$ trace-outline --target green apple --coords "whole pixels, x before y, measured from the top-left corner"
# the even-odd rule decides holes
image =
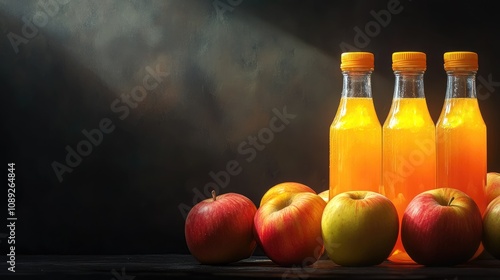
[[[326,252],[329,258],[335,263],[342,266],[367,266],[378,265],[388,258],[392,251],[397,239],[399,231],[399,221],[397,211],[392,202],[386,197],[376,192],[368,191],[349,191],[338,194],[329,200],[323,212],[321,223],[322,235]]]
[[[495,258],[500,259],[500,195],[493,200],[489,203],[483,217],[483,235],[482,239],[485,250],[489,253]]]
[[[321,192],[318,194],[327,204],[329,200],[329,190],[325,190]]]

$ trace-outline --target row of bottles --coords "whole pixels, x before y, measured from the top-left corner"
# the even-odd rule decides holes
[[[392,103],[388,116],[382,126],[377,116],[373,102],[371,88],[371,75],[374,69],[374,54],[366,52],[349,52],[342,54],[340,67],[343,75],[343,86],[339,107],[330,128],[330,175],[330,198],[341,192],[352,190],[370,190],[382,193],[394,203],[401,221],[405,209],[413,197],[424,191],[438,187],[452,187],[464,191],[474,199],[483,214],[486,207],[483,187],[486,182],[487,163],[486,158],[486,126],[481,115],[476,96],[475,74],[478,69],[478,58],[475,52],[448,52],[444,54],[444,68],[447,74],[447,86],[443,108],[436,125],[428,110],[424,90],[424,73],[426,69],[426,54],[421,52],[395,52],[392,56],[392,63],[395,79]],[[399,263],[409,263],[413,262],[404,249],[399,235],[397,242],[389,260]]]

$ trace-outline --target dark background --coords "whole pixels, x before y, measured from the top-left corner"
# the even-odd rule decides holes
[[[445,95],[446,80],[442,56],[445,51],[468,50],[479,53],[478,99],[488,130],[488,171],[500,171],[499,132],[500,106],[500,28],[497,11],[491,3],[478,1],[225,1],[117,1],[17,1],[1,0],[0,5],[0,90],[2,97],[3,147],[5,175],[8,161],[16,164],[16,254],[91,254],[188,253],[183,232],[185,212],[205,195],[206,185],[216,183],[209,173],[221,174],[229,161],[237,161],[242,172],[229,178],[220,192],[236,192],[246,195],[257,204],[267,188],[284,181],[299,181],[319,192],[328,188],[328,129],[337,109],[341,90],[340,55],[346,46],[375,53],[375,69],[372,79],[373,98],[382,124],[389,110],[393,91],[392,52],[409,50],[422,51],[427,54],[428,67],[425,76],[425,91],[430,112],[435,122],[439,116]],[[94,131],[104,119],[113,127],[69,172],[62,173],[60,181],[52,166],[57,163],[66,165],[67,148],[75,150],[87,138],[82,131]],[[282,131],[274,133],[254,158],[238,149],[239,145],[249,149],[248,139],[264,132],[275,114],[273,109],[281,112],[285,109],[294,116]],[[141,87],[148,72],[146,67],[166,74],[148,81],[156,86],[126,108],[124,98]],[[0,232],[2,255],[6,254],[6,228],[2,226]],[[4,192],[1,221],[6,222],[7,196]],[[10,42],[14,33],[25,38],[17,47]],[[397,7],[397,12],[385,17],[388,5]],[[36,31],[27,29],[35,21]]]

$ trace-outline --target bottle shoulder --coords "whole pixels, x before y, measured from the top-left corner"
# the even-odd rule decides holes
[[[385,121],[383,127],[386,129],[392,128],[393,129],[409,129],[424,128],[433,129],[435,125],[429,112],[425,98],[401,98],[399,99],[394,99],[391,106],[388,116]]]
[[[474,127],[484,127],[485,123],[480,110],[478,102],[476,98],[447,98],[444,102],[442,111],[436,124],[437,128],[450,128],[463,126]]]
[[[338,129],[348,129],[364,127],[381,127],[380,122],[376,113],[372,98],[360,98],[342,97],[338,108],[335,116],[330,127]]]

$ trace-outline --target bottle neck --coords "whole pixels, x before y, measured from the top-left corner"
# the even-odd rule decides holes
[[[476,71],[447,71],[447,87],[446,94],[445,98],[449,99],[450,98],[476,98],[476,77],[475,79]]]
[[[372,97],[371,82],[371,71],[343,71],[343,84],[342,97],[359,97],[370,98]]]
[[[424,78],[423,80],[424,71],[394,71],[395,79],[394,98],[425,98],[424,89]]]

